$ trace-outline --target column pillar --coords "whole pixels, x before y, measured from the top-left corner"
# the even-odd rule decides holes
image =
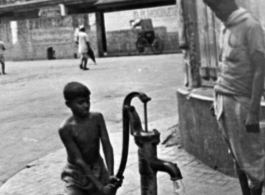
[[[96,23],[97,37],[98,51],[98,55],[99,57],[103,57],[105,55],[103,54],[107,52],[106,31],[105,30],[104,13],[102,12],[96,12]]]

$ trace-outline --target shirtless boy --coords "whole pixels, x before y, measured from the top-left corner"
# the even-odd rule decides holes
[[[65,195],[92,195],[113,194],[121,184],[113,175],[114,163],[113,150],[109,138],[104,119],[102,114],[97,112],[90,112],[90,90],[84,85],[77,82],[69,82],[64,89],[64,97],[67,105],[71,110],[73,115],[65,120],[61,125],[59,129],[59,134],[62,141],[65,146],[67,153],[67,164],[62,173],[61,178],[66,183],[65,190]],[[100,141],[102,144],[107,169],[100,154]],[[116,184],[111,184],[109,180],[116,181]]]

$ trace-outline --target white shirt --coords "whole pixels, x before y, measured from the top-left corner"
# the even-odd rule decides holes
[[[78,47],[78,51],[81,55],[81,53],[86,53],[88,52],[87,43],[88,41],[89,43],[89,40],[88,35],[84,32],[79,32],[78,37],[78,43],[79,43]]]

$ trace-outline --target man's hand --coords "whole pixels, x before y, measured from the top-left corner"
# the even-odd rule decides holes
[[[260,132],[259,123],[259,116],[260,115],[249,112],[247,115],[245,126],[246,127],[246,131],[250,133],[256,133]]]
[[[123,182],[123,178],[121,179],[115,176],[110,176],[110,183],[114,184],[117,188],[121,187]]]
[[[115,195],[116,193],[117,187],[113,184],[110,183],[108,184],[101,189],[103,190],[101,190],[104,195]]]

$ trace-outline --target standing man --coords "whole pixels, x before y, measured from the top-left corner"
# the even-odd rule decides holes
[[[5,75],[6,74],[5,71],[5,63],[4,52],[6,49],[3,41],[0,41],[0,61],[2,69],[2,74]]]
[[[85,70],[90,70],[87,67],[88,55],[88,51],[90,47],[89,43],[89,39],[87,33],[85,32],[85,28],[82,24],[82,26],[80,26],[78,36],[78,51],[80,55],[80,61],[81,59],[80,65],[80,69]]]
[[[259,122],[260,101],[263,91],[265,58],[264,55],[264,34],[260,23],[246,10],[237,6],[235,0],[203,0],[223,23],[225,27],[221,34],[220,44],[222,53],[220,59],[220,72],[215,88],[214,86],[215,96],[214,104],[216,117],[223,136],[233,157],[235,163],[235,167],[241,187],[243,195],[261,195],[264,178],[265,155],[263,145],[264,129],[260,129]]]

